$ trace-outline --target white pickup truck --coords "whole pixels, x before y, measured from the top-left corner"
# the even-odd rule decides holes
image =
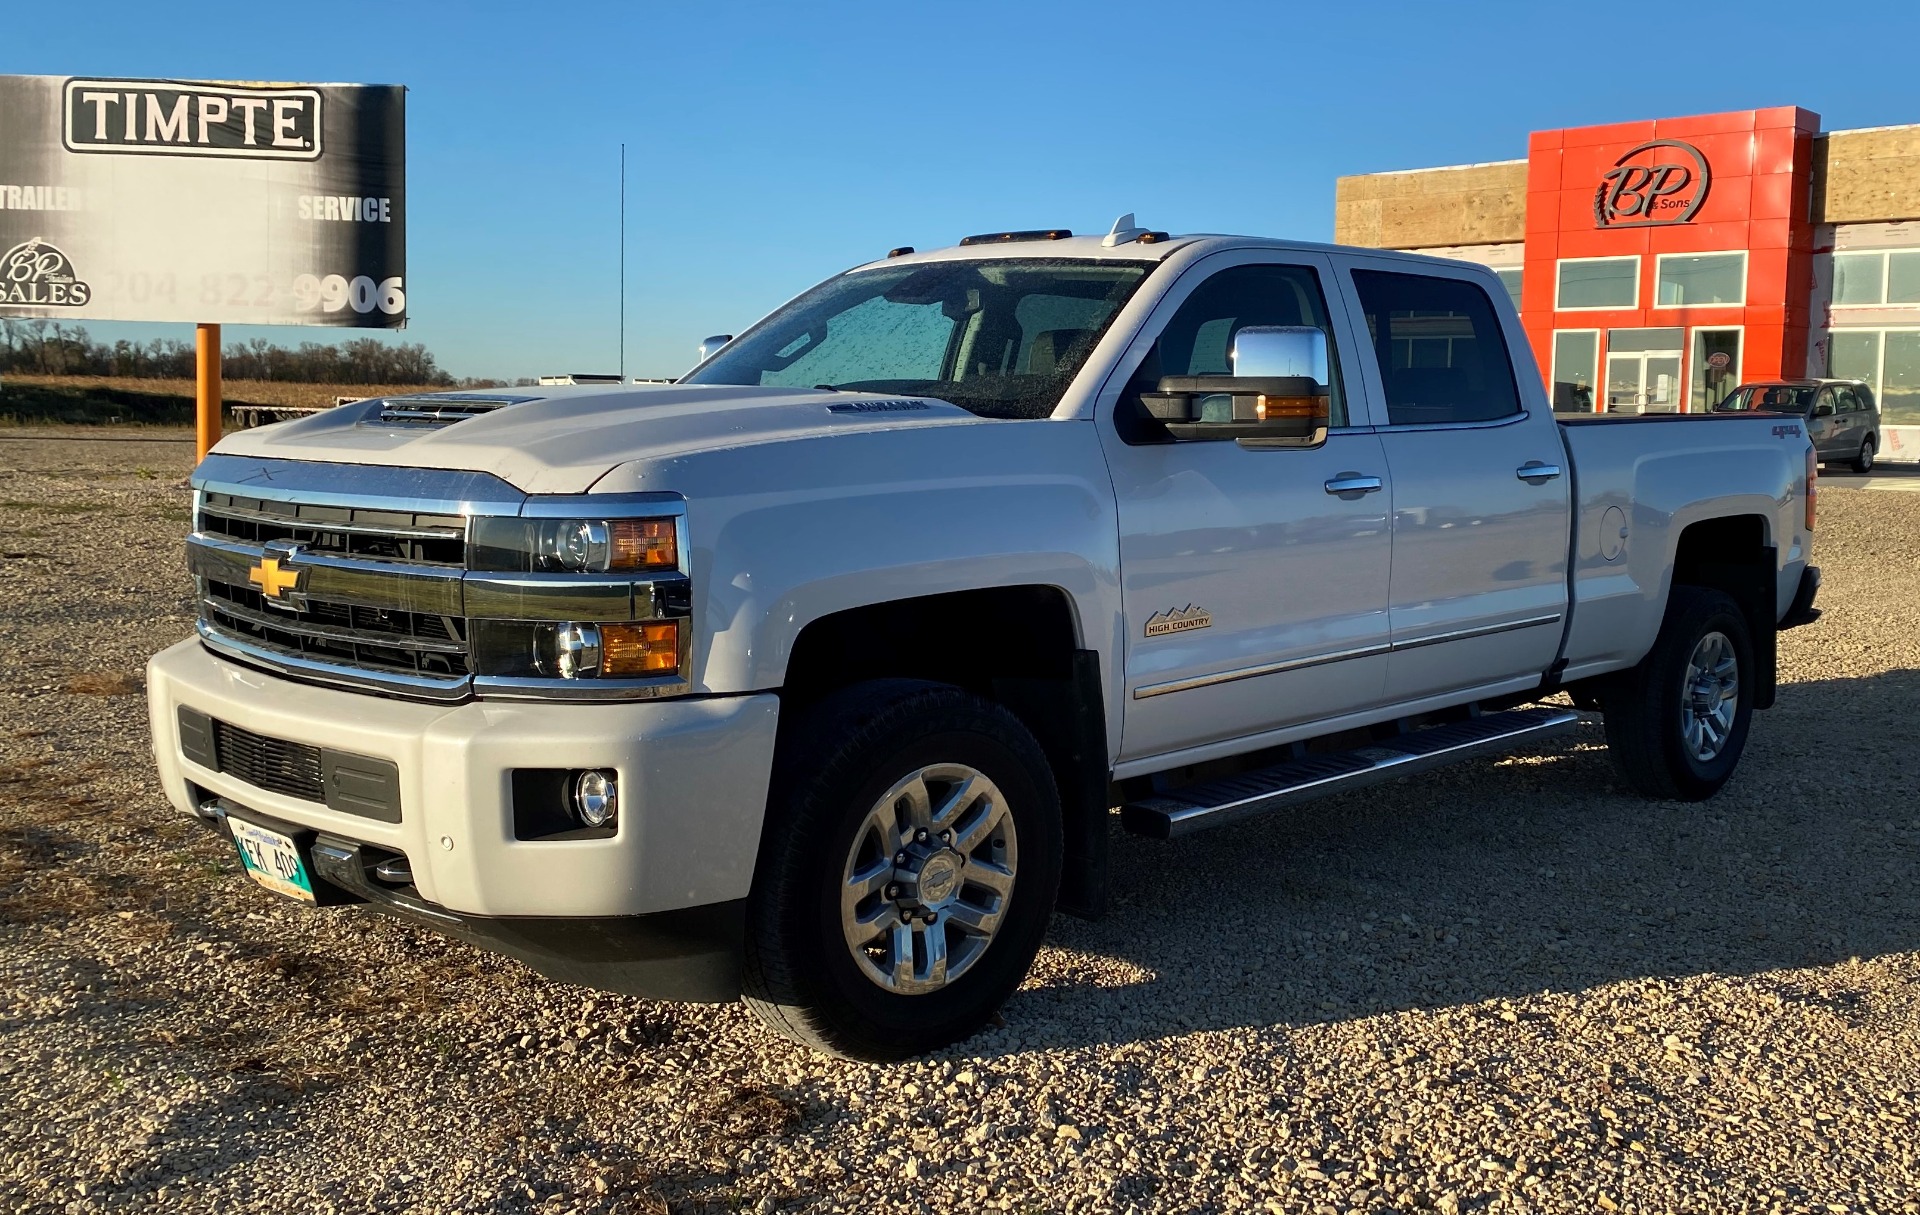
[[[1142,230],[1127,218],[1103,239],[1051,231],[990,234],[932,253],[902,249],[822,283],[714,351],[677,384],[485,391],[377,399],[228,437],[198,468],[188,559],[201,605],[197,634],[151,660],[149,704],[160,777],[174,805],[227,833],[260,883],[312,903],[367,903],[514,956],[567,981],[673,1000],[746,1000],[774,1028],[822,1049],[865,1058],[903,1057],[964,1038],[987,1020],[1026,974],[1054,909],[1096,917],[1107,904],[1109,824],[1161,839],[1543,739],[1576,723],[1554,694],[1600,712],[1624,782],[1652,798],[1704,799],[1732,775],[1755,711],[1772,703],[1776,631],[1815,618],[1813,453],[1799,419],[1762,414],[1556,419],[1507,294],[1483,267],[1379,251]]]

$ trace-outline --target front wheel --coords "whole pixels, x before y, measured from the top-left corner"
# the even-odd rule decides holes
[[[1749,627],[1735,602],[1723,592],[1695,586],[1674,586],[1655,645],[1639,665],[1615,678],[1603,695],[1605,731],[1612,759],[1625,780],[1644,796],[1663,799],[1702,800],[1715,794],[1729,779],[1743,751],[1753,711],[1755,669]]]
[[[950,686],[892,679],[849,688],[810,710],[783,735],[748,917],[745,974],[747,1003],[768,1026],[801,1043],[835,1054],[871,1060],[903,1059],[945,1046],[977,1032],[1018,985],[1038,951],[1058,887],[1062,846],[1058,796],[1046,759],[1030,733],[1007,709]]]
[[[1876,450],[1874,440],[1870,437],[1863,440],[1859,454],[1852,462],[1852,467],[1855,472],[1863,474],[1870,472],[1874,465]]]

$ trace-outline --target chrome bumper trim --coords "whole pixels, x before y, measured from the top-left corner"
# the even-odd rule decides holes
[[[471,680],[466,676],[438,678],[316,662],[287,652],[232,637],[204,621],[196,621],[196,630],[203,645],[217,654],[285,676],[354,690],[400,695],[439,702],[456,703],[471,699]]]

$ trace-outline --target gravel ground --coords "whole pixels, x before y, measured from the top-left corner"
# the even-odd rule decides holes
[[[151,444],[10,441],[0,433],[0,944],[0,1209],[11,1211],[1276,1211],[1919,1211],[1920,809],[1911,791],[1920,732],[1920,496],[1828,488],[1816,556],[1828,573],[1822,622],[1784,637],[1780,707],[1757,718],[1745,763],[1728,790],[1707,805],[1645,804],[1615,784],[1594,722],[1542,754],[1485,762],[1170,845],[1117,836],[1115,914],[1099,925],[1063,919],[1001,1025],[936,1059],[886,1067],[824,1060],[767,1035],[739,1008],[656,1005],[549,983],[521,967],[364,912],[309,912],[248,884],[222,841],[176,816],[154,791],[138,675],[146,655],[187,633],[185,449]]]

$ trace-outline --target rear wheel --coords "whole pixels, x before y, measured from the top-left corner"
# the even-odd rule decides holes
[[[1876,450],[1874,440],[1870,437],[1864,439],[1859,453],[1852,463],[1852,468],[1858,473],[1864,474],[1870,472],[1874,465]]]
[[[783,735],[754,889],[749,901],[745,975],[747,1004],[771,1028],[811,1047],[851,1057],[880,1060],[911,1057],[963,1039],[979,1029],[1020,983],[1039,947],[1059,883],[1061,828],[1057,793],[1043,753],[1026,729],[1005,708],[950,686],[889,679],[848,689],[817,706]]]
[[[1603,696],[1607,741],[1615,765],[1631,786],[1648,797],[1700,801],[1717,793],[1730,777],[1745,747],[1754,701],[1754,654],[1745,618],[1729,595],[1705,587],[1675,586],[1655,646],[1637,667],[1616,677]]]

